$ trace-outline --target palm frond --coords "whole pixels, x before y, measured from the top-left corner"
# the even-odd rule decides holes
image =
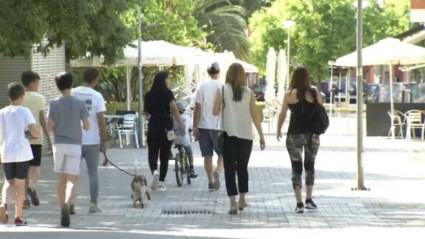
[[[194,9],[193,16],[197,19],[199,27],[208,34],[206,38],[208,42],[212,43],[218,51],[228,50],[233,52],[237,58],[244,60],[248,59],[249,55],[249,43],[245,31],[247,30],[246,13],[245,9],[241,6],[237,5],[232,5],[230,1],[226,0],[198,0]]]

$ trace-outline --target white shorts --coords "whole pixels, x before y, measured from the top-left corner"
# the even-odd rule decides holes
[[[54,172],[59,173],[65,173],[71,175],[78,176],[80,172],[81,157],[82,147],[81,145],[67,144],[53,144],[54,166]]]

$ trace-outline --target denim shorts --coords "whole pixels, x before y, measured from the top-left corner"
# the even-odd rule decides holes
[[[199,139],[200,148],[202,155],[202,157],[213,157],[215,151],[218,156],[220,157],[222,156],[222,152],[218,150],[214,150],[214,134],[212,129],[199,129],[200,134]]]

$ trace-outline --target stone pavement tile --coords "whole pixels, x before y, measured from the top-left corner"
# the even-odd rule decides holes
[[[290,163],[286,151],[254,151],[250,163],[250,192],[248,196],[249,209],[233,217],[227,214],[229,203],[225,190],[223,177],[223,187],[218,192],[208,193],[206,176],[202,164],[203,160],[196,153],[195,164],[200,176],[190,185],[176,186],[172,160],[166,182],[168,191],[164,192],[151,192],[152,201],[147,202],[145,209],[133,209],[130,197],[130,184],[131,178],[110,166],[99,168],[101,189],[99,203],[104,212],[96,214],[89,214],[88,180],[84,163],[78,189],[77,204],[77,215],[72,216],[71,229],[83,230],[93,228],[103,231],[122,231],[128,233],[134,229],[154,233],[169,233],[176,235],[180,232],[194,233],[198,230],[223,230],[234,238],[233,230],[246,231],[298,228],[297,230],[335,228],[347,229],[351,228],[410,227],[425,227],[425,217],[423,201],[425,194],[419,190],[425,181],[424,165],[404,160],[405,153],[365,153],[366,184],[371,187],[371,192],[351,192],[351,187],[355,185],[356,171],[355,154],[348,152],[320,152],[316,160],[316,184],[314,192],[315,200],[319,207],[319,211],[314,213],[309,212],[301,215],[294,213],[295,204],[292,189]],[[56,202],[55,189],[55,176],[52,172],[52,163],[45,162],[41,167],[42,179],[39,184],[40,207],[34,207],[25,211],[25,216],[30,224],[29,229],[44,228],[57,228],[59,221],[59,209]],[[108,153],[109,158],[125,170],[133,171],[134,159],[138,159],[141,173],[151,180],[146,157],[146,149],[111,149]],[[194,210],[208,209],[214,210],[217,214],[190,214],[174,215],[162,214],[162,209],[178,207]],[[200,150],[195,143],[195,152]],[[1,231],[5,226],[0,226]]]

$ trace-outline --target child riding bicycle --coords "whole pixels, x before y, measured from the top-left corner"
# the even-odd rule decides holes
[[[198,175],[196,171],[194,170],[193,161],[193,154],[192,149],[190,145],[191,139],[191,134],[193,122],[190,116],[186,114],[184,114],[184,112],[186,108],[185,104],[182,102],[177,102],[177,107],[181,115],[181,119],[184,125],[185,125],[186,131],[187,133],[183,136],[181,136],[178,130],[177,131],[175,130],[176,137],[173,142],[174,145],[179,146],[183,146],[189,159],[190,169],[189,176],[192,178],[196,178]],[[179,126],[176,120],[174,118],[173,122],[174,126],[174,129],[179,129],[178,128]]]

